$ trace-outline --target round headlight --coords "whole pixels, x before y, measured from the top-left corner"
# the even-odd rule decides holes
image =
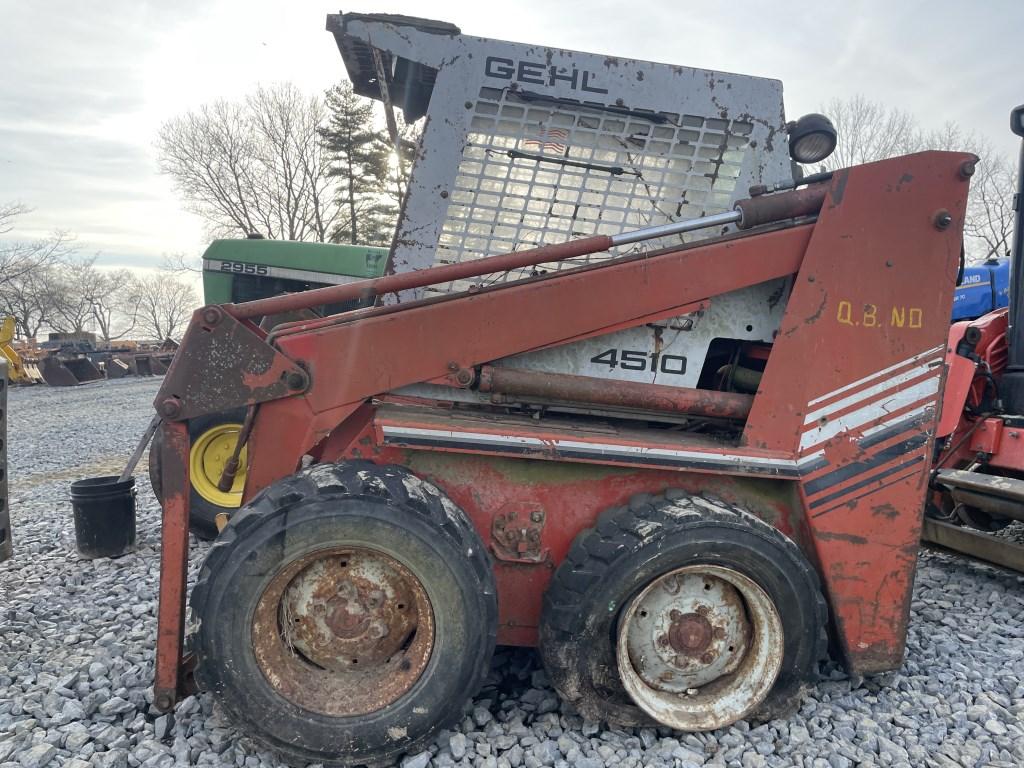
[[[1024,105],[1020,105],[1012,110],[1011,115],[1011,130],[1016,136],[1024,137]]]
[[[837,131],[829,119],[822,114],[812,113],[799,118],[789,129],[789,150],[791,158],[797,162],[805,164],[820,162],[832,154],[837,144]]]

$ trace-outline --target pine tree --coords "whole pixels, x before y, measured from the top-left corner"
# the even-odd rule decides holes
[[[331,234],[331,242],[359,244],[390,244],[397,209],[393,201],[384,194],[389,180],[389,157],[391,149],[383,132],[374,127],[374,103],[355,94],[350,83],[342,81],[325,94],[330,116],[327,125],[321,132],[325,147],[331,156],[331,175],[337,179],[337,199],[343,211]]]

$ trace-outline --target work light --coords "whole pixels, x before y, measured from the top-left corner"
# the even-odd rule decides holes
[[[811,113],[803,116],[789,126],[789,150],[791,158],[800,163],[807,164],[819,162],[828,157],[835,150],[837,142],[837,131],[829,119],[823,115],[815,113]]]
[[[1011,112],[1011,129],[1014,134],[1021,137],[1024,137],[1024,104],[1015,108]]]

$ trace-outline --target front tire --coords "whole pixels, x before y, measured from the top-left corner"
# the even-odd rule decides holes
[[[496,587],[488,556],[468,518],[440,490],[402,468],[359,461],[314,466],[264,490],[234,516],[211,548],[192,596],[193,649],[197,658],[196,679],[202,689],[210,690],[239,725],[258,740],[293,760],[345,765],[382,765],[423,746],[460,717],[466,700],[476,692],[489,668],[497,630]]]
[[[794,542],[748,511],[716,500],[671,490],[662,497],[638,496],[626,506],[602,512],[595,527],[579,533],[545,595],[541,627],[541,656],[555,688],[589,718],[627,726],[658,722],[680,730],[711,730],[750,717],[766,720],[793,710],[804,686],[816,678],[817,664],[827,653],[826,610],[816,573]]]

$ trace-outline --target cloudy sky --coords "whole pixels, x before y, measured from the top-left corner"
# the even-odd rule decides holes
[[[163,120],[213,99],[238,97],[260,82],[291,80],[309,90],[323,90],[343,76],[343,66],[331,35],[324,31],[324,16],[339,9],[321,2],[253,0],[105,0],[0,0],[0,202],[18,200],[31,207],[16,235],[39,237],[56,228],[75,232],[80,247],[109,265],[156,266],[165,253],[201,254],[205,239],[201,221],[183,210],[168,180],[157,172],[153,139]],[[646,3],[518,0],[505,3],[426,0],[388,0],[343,10],[402,13],[454,22],[469,34],[779,78],[785,83],[787,113],[791,116],[818,109],[831,98],[861,95],[912,112],[925,128],[953,121],[990,139],[1005,154],[1017,151],[1007,128],[1009,108],[1024,101],[1024,67],[1021,60],[1024,1],[990,0],[984,2],[879,0],[695,3],[682,0],[650,0]]]

